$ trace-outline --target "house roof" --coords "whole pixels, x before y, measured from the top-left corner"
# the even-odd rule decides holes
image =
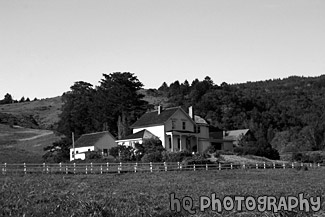
[[[161,125],[163,124],[170,118],[174,115],[174,113],[180,109],[180,107],[176,107],[174,108],[169,108],[162,110],[160,114],[158,114],[158,111],[156,111],[148,112],[141,116],[131,127],[131,128],[135,128],[139,127],[155,125]]]
[[[226,136],[223,138],[229,140],[233,139],[231,140],[235,140],[240,139],[238,138],[244,135],[246,135],[246,133],[250,130],[248,129],[239,129],[241,130],[236,130],[226,131]]]
[[[138,132],[127,136],[119,140],[126,140],[139,139],[143,138],[146,131],[147,130],[142,130]]]
[[[200,124],[207,125],[209,124],[202,118],[200,116],[194,115],[194,120],[196,124]]]
[[[100,140],[103,136],[108,135],[112,137],[115,141],[114,135],[113,137],[108,131],[104,131],[102,132],[98,132],[94,133],[84,134],[75,142],[75,148],[81,147],[94,146],[96,142]]]

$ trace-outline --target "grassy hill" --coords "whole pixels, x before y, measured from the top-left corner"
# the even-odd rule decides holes
[[[19,103],[0,105],[0,123],[4,124],[13,125],[18,125],[31,128],[48,129],[55,129],[55,126],[59,119],[59,115],[61,112],[62,101],[60,96],[57,97],[44,99],[35,101]]]
[[[45,153],[43,149],[45,147],[60,139],[61,138],[52,131],[48,130],[25,128],[17,126],[10,127],[9,125],[0,124],[0,163],[37,163],[42,162],[42,155]]]

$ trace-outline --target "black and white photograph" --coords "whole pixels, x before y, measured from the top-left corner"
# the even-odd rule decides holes
[[[200,217],[325,217],[325,0],[320,0],[0,0],[0,216],[7,217],[181,217],[185,216]]]

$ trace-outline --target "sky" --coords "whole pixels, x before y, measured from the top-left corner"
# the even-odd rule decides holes
[[[184,82],[186,78],[190,83],[196,78],[202,80],[207,76],[211,77],[215,84],[220,85],[223,81],[230,84],[289,77],[295,75],[308,77],[325,74],[325,0],[170,0],[0,0],[0,100],[8,92],[18,101],[22,96],[31,98],[45,98],[58,96],[67,91],[77,81],[86,81],[96,86],[103,77],[103,73],[107,74],[115,72],[131,72],[144,84],[144,88],[159,88],[164,81],[168,84],[177,80]]]

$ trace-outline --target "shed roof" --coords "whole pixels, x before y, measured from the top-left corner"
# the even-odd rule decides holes
[[[225,135],[224,139],[235,140],[239,139],[239,137],[246,135],[249,130],[250,129],[239,129],[241,130],[236,130],[226,131],[226,137]]]
[[[107,131],[102,131],[104,132],[98,132],[94,133],[84,134],[75,142],[75,148],[81,147],[94,146],[96,142],[100,140],[103,136],[108,135],[112,137],[115,140],[114,136],[112,134]]]
[[[146,131],[147,130],[142,130],[140,131],[135,133],[127,136],[119,140],[127,140],[138,139],[143,138]]]

